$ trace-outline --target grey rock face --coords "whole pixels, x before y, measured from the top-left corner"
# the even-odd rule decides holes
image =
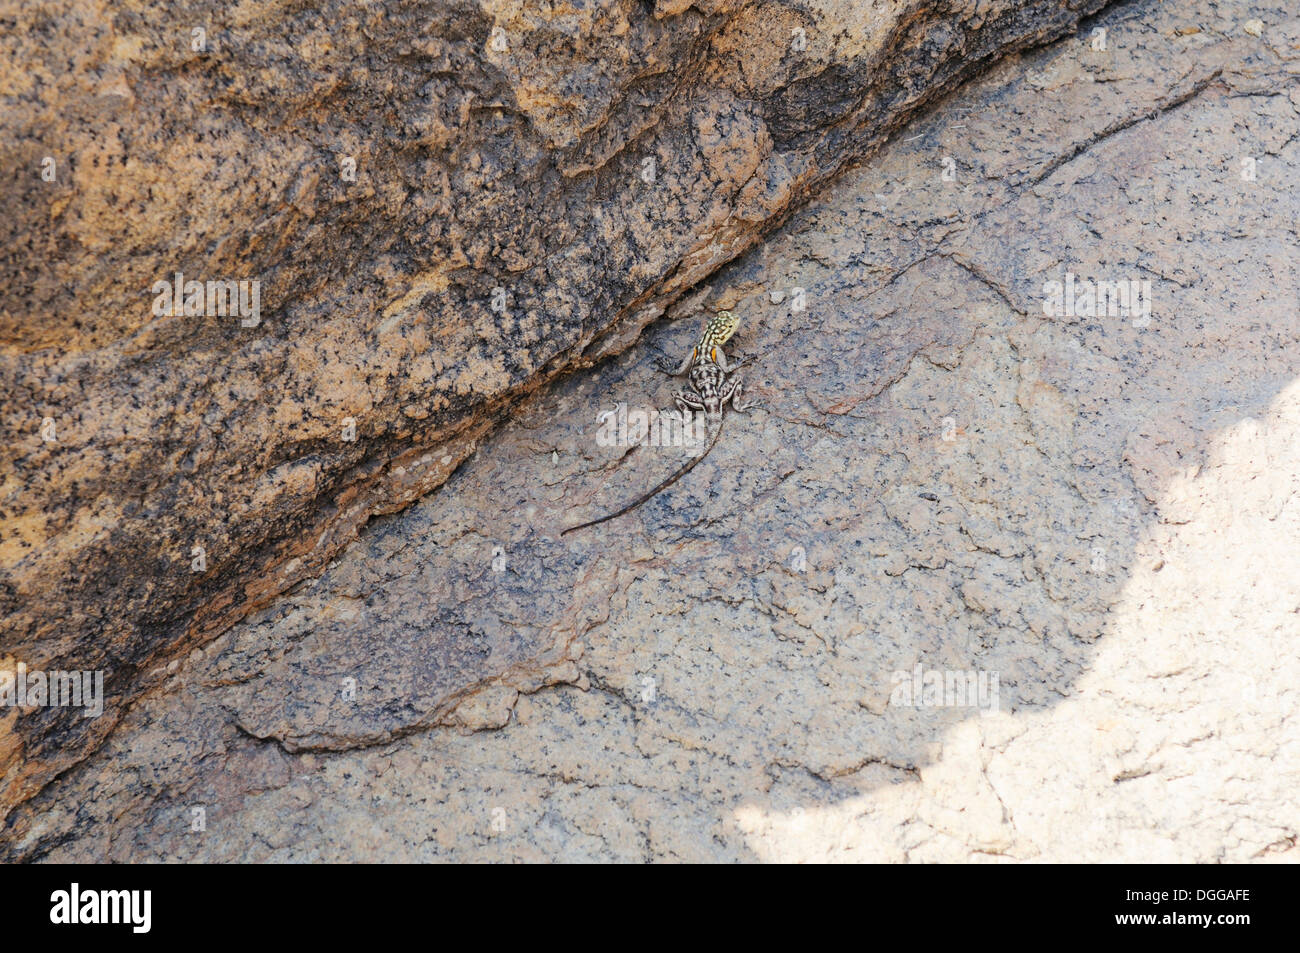
[[[714,452],[672,490],[616,522],[559,540],[563,526],[613,509],[673,469],[689,449],[598,441],[600,414],[670,407],[673,385],[652,367],[656,350],[682,354],[698,322],[660,322],[622,356],[541,387],[435,494],[370,526],[329,568],[177,663],[96,754],[11,814],[7,855],[62,860],[737,860],[1293,860],[1297,835],[1297,548],[1300,531],[1300,352],[1297,176],[1300,172],[1300,20],[1280,5],[1191,3],[1118,7],[1052,48],[1006,61],[901,132],[884,150],[680,306],[703,300],[744,316],[732,352],[751,356],[745,386],[766,408],[732,420]],[[1106,284],[1126,289],[1122,308],[1097,304]]]

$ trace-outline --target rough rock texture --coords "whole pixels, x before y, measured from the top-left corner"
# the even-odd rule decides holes
[[[432,497],[371,525],[329,569],[170,668],[165,689],[138,703],[102,749],[13,814],[8,854],[57,860],[543,860],[1295,860],[1300,823],[1300,651],[1300,233],[1300,21],[1280,4],[1200,2],[1119,7],[1045,52],[1008,61],[915,124],[762,247],[723,271],[706,296],[746,317],[732,350],[753,356],[747,382],[766,409],[731,418],[715,451],[677,486],[618,522],[559,539],[559,528],[617,506],[672,468],[685,450],[598,446],[596,417],[614,403],[667,408],[673,385],[651,367],[656,349],[680,354],[698,321],[662,322],[622,357],[545,387]],[[1151,315],[1044,314],[1044,286],[1069,272],[1091,280],[1150,280]],[[998,674],[996,705],[905,704],[893,673],[927,671]],[[1106,30],[1106,50],[1092,48],[1092,27]]]
[[[687,289],[743,251],[848,162],[870,152],[907,116],[1005,52],[1061,35],[1104,0],[746,1],[629,0],[288,3],[4,2],[0,121],[8,196],[0,237],[0,377],[7,451],[0,460],[0,651],[35,668],[106,669],[111,707],[95,721],[42,709],[0,719],[0,815],[99,743],[155,672],[301,580],[317,575],[373,514],[396,511],[443,483],[514,403],[566,367],[619,351]],[[155,286],[179,273],[189,282],[260,281],[260,311],[221,316],[205,298],[184,318],[167,312]],[[455,660],[429,674],[431,699],[457,680]],[[436,650],[459,658],[460,642]]]

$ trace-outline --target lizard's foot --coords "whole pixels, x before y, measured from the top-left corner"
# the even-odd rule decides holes
[[[728,389],[723,391],[722,404],[731,404],[732,410],[743,413],[755,407],[761,407],[764,405],[756,400],[747,400],[741,402],[741,392],[745,385],[741,380],[739,373],[727,383]]]
[[[684,373],[687,369],[690,363],[690,358],[680,363],[674,363],[668,359],[661,355],[655,362],[658,368],[663,372],[671,376],[678,376]]]
[[[759,408],[763,406],[761,402],[756,400],[750,400],[742,402],[741,398],[742,394],[741,385],[737,379],[736,385],[730,396],[730,402],[733,409],[738,412],[744,412],[755,408]]]

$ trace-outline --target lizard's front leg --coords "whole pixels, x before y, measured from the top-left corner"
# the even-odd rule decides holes
[[[657,363],[660,370],[673,376],[678,376],[686,372],[694,360],[696,351],[692,351],[675,370],[671,363],[661,358]]]
[[[708,359],[717,365],[725,374],[734,368],[728,364],[727,357],[721,346],[714,345],[709,350],[707,354]]]
[[[730,363],[725,352],[721,346],[714,346],[708,351],[707,356],[709,360],[716,364],[725,373],[729,373],[739,369],[748,363],[748,358],[737,359],[735,363]]]
[[[747,357],[740,357],[736,358],[734,363],[730,363],[725,353],[720,346],[712,353],[716,354],[715,361],[722,370],[726,373],[734,372],[745,366],[751,359]]]

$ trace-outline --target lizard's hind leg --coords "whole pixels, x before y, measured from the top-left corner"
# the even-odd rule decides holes
[[[678,391],[674,396],[674,401],[679,410],[685,412],[706,410],[706,406],[697,394],[689,391]]]
[[[751,409],[762,407],[762,402],[754,400],[741,403],[742,385],[742,379],[738,376],[732,379],[733,386],[730,394],[728,398],[734,410],[738,412],[744,412]]]

